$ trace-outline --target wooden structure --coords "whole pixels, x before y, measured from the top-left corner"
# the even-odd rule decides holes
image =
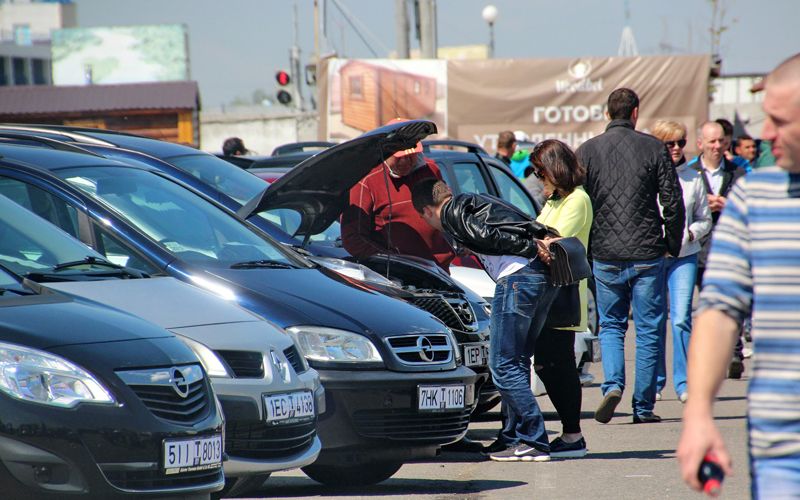
[[[427,118],[435,112],[437,82],[435,78],[395,70],[361,61],[350,61],[341,67],[341,92],[342,122],[346,125],[362,131],[367,131],[385,124],[392,119],[399,117],[413,119]]]
[[[70,86],[22,86],[0,87],[0,122],[15,123],[59,124],[109,129],[195,146],[199,146],[199,94],[196,82],[190,81],[166,82],[106,85]]]

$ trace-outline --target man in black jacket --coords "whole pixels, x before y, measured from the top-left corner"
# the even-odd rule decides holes
[[[575,152],[587,171],[585,189],[591,200],[595,215],[590,235],[590,247],[597,290],[596,299],[600,323],[600,340],[605,380],[601,386],[604,398],[595,413],[595,419],[603,424],[609,422],[625,388],[624,338],[628,327],[628,314],[632,302],[636,336],[636,357],[635,382],[632,402],[634,423],[658,422],[661,418],[653,413],[656,393],[656,369],[660,345],[660,324],[665,318],[665,290],[664,259],[666,254],[679,256],[685,219],[682,191],[669,154],[663,143],[653,136],[635,131],[639,110],[639,98],[631,89],[621,88],[613,91],[608,97],[608,113],[611,119],[604,133],[586,142]]]
[[[431,227],[448,234],[462,245],[475,253],[497,285],[492,305],[489,365],[494,381],[500,392],[507,419],[498,442],[507,447],[489,454],[494,461],[546,461],[550,459],[548,439],[542,414],[532,393],[530,382],[531,358],[536,341],[557,290],[550,281],[547,228],[504,201],[487,195],[464,193],[454,197],[445,182],[435,179],[424,179],[412,186],[412,202],[414,207]]]

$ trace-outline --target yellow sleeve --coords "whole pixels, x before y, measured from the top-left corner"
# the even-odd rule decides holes
[[[562,237],[566,237],[577,236],[580,230],[586,226],[589,222],[589,218],[591,214],[591,207],[586,196],[568,196],[554,214],[555,217],[548,216],[546,224],[557,229]],[[542,216],[547,212],[543,212]]]

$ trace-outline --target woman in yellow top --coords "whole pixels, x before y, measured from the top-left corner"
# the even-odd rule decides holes
[[[583,457],[587,452],[586,442],[582,435],[580,425],[581,401],[581,387],[574,353],[575,331],[587,330],[587,280],[583,279],[579,285],[581,318],[579,326],[567,328],[543,328],[536,343],[534,358],[536,372],[543,383],[562,423],[562,435],[554,440],[550,446],[552,457]],[[576,237],[587,247],[593,216],[591,201],[581,186],[585,178],[585,169],[579,163],[569,146],[557,140],[547,140],[538,144],[531,153],[531,162],[534,167],[534,173],[542,182],[547,200],[537,220],[556,229],[564,237]]]

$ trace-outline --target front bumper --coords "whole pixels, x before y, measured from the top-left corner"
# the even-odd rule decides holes
[[[403,461],[433,456],[441,445],[457,441],[466,434],[470,415],[476,403],[475,384],[479,377],[473,370],[462,366],[450,371],[413,373],[391,372],[387,370],[359,371],[318,370],[325,390],[327,411],[319,420],[319,433],[324,447],[317,463],[322,464],[353,465],[378,459]],[[418,411],[418,385],[450,385],[465,384],[465,405],[464,409],[432,412]]]

